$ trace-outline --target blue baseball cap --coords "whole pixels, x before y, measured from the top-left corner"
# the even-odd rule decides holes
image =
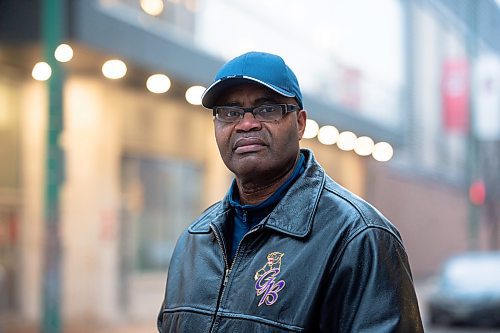
[[[207,108],[213,108],[218,98],[228,89],[244,83],[254,82],[262,85],[272,90],[285,97],[292,97],[296,99],[300,107],[303,108],[302,100],[302,96],[297,78],[281,57],[273,54],[261,52],[248,52],[233,59],[226,63],[218,72],[215,77],[214,81],[205,91],[202,96],[202,105]]]

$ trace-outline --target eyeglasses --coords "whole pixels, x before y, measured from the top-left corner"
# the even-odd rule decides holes
[[[235,106],[217,106],[213,108],[213,114],[216,119],[223,122],[230,123],[236,122],[243,119],[245,113],[250,112],[254,115],[255,119],[264,122],[268,122],[277,121],[283,118],[286,113],[297,111],[301,110],[298,105],[288,104],[273,104],[271,105],[261,105],[256,107],[246,108]]]

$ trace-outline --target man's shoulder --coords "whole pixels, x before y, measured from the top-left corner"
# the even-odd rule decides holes
[[[220,215],[223,209],[222,206],[222,201],[218,201],[205,209],[187,229],[189,233],[210,233],[210,224],[216,217]]]
[[[323,190],[323,200],[331,201],[334,206],[345,213],[349,216],[348,221],[353,224],[351,228],[367,228],[372,227],[385,229],[396,234],[399,238],[399,233],[395,227],[382,213],[366,200],[348,190],[329,177],[327,177]]]

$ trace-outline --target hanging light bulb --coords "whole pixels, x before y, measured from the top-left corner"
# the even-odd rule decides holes
[[[375,144],[372,155],[374,159],[381,162],[385,162],[390,160],[393,156],[393,149],[391,145],[389,143],[385,142],[380,142],[376,144]]]
[[[193,105],[200,105],[202,104],[201,97],[206,88],[202,86],[193,86],[189,88],[188,88],[185,94],[185,97],[188,102],[189,103]]]
[[[67,44],[60,44],[56,49],[54,53],[54,57],[60,62],[66,62],[70,61],[73,57],[74,53],[72,47]]]
[[[363,156],[367,156],[371,154],[372,154],[374,146],[374,142],[371,138],[366,136],[363,136],[356,139],[355,144],[354,150],[358,155]]]
[[[318,134],[319,128],[319,126],[317,122],[311,119],[307,119],[306,122],[306,126],[304,131],[303,138],[308,139],[314,138]]]
[[[40,81],[44,81],[48,80],[51,76],[52,72],[52,70],[49,64],[45,62],[39,62],[34,65],[32,72],[32,77],[36,80]]]
[[[164,8],[164,4],[162,0],[140,0],[140,5],[143,11],[150,15],[154,16],[158,16],[163,12]]]
[[[122,61],[117,59],[113,59],[105,62],[102,67],[102,72],[104,76],[110,79],[118,79],[122,78],[126,75],[127,69],[126,64]]]
[[[154,93],[159,94],[167,92],[170,88],[171,86],[171,82],[167,75],[161,74],[155,74],[150,76],[147,80],[146,85],[148,90]]]
[[[318,140],[323,144],[327,145],[331,145],[336,143],[339,135],[339,132],[336,127],[329,125],[325,125],[320,128],[318,134]]]
[[[343,131],[345,132],[340,133],[337,141],[337,145],[341,150],[348,151],[353,150],[354,148],[357,137],[353,132],[347,131]]]

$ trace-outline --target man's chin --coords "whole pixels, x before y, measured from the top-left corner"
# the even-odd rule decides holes
[[[269,171],[269,167],[265,165],[266,160],[262,158],[259,154],[253,153],[249,153],[247,154],[242,154],[237,156],[234,161],[232,170],[234,174],[238,177],[240,176],[244,177],[253,176],[257,175],[264,174]]]

